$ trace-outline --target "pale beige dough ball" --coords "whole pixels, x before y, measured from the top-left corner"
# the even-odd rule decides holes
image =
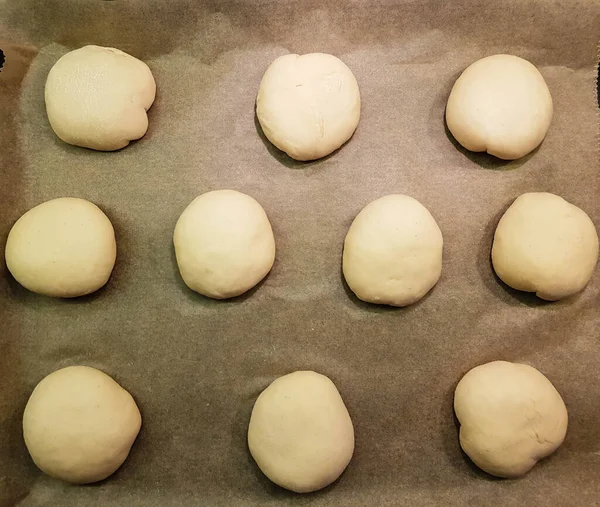
[[[392,194],[376,200],[367,205],[355,218],[345,238],[343,257],[343,271],[346,282],[359,299],[367,302],[401,307],[416,303],[436,284],[441,274],[443,243],[442,234],[435,220],[430,213],[420,202],[406,195]]]
[[[23,420],[23,433],[27,448],[36,465],[48,475],[71,483],[82,484],[100,481],[114,473],[126,459],[141,427],[141,416],[133,397],[109,376],[96,369],[83,366],[72,366],[55,371],[44,378],[34,389],[24,411]]]
[[[299,371],[277,378],[260,394],[253,408],[248,431],[248,443],[251,454],[261,470],[271,481],[287,489],[300,493],[316,491],[334,482],[343,472],[351,460],[354,449],[354,429],[348,411],[336,387],[328,377],[311,371]]]
[[[275,257],[275,242],[271,225],[262,206],[250,196],[231,190],[219,190],[203,194],[195,199],[183,212],[176,225],[173,238],[177,261],[182,278],[189,288],[203,295],[217,299],[231,298],[243,294],[261,281],[272,268]]]
[[[126,146],[133,140],[139,139],[146,133],[148,126],[147,111],[155,100],[156,85],[149,67],[143,62],[117,49],[90,45],[70,52],[61,57],[51,69],[47,78],[45,90],[46,107],[49,121],[56,135],[66,143],[97,150],[108,151],[117,150]]]
[[[520,158],[534,150],[543,140],[549,128],[553,114],[552,97],[544,79],[536,67],[526,60],[512,55],[498,54],[476,61],[463,72],[454,85],[449,97],[446,110],[446,119],[448,128],[457,141],[468,150],[476,152],[487,152],[501,159],[511,160]]]
[[[514,289],[536,293],[540,298],[551,301],[559,300],[581,291],[591,278],[598,260],[599,246],[598,237],[595,226],[587,214],[576,206],[553,194],[541,192],[523,194],[516,199],[501,218],[495,232],[491,256],[494,269],[501,280]]]
[[[360,94],[357,82],[351,70],[340,60],[332,55],[320,53],[312,53],[303,55],[289,54],[278,58],[269,66],[261,81],[256,102],[257,117],[266,136],[276,147],[285,152],[292,158],[302,161],[318,159],[332,153],[350,139],[359,122],[360,116]]]
[[[112,272],[116,258],[116,243],[113,227],[107,216],[95,205],[87,200],[76,198],[58,198],[43,203],[26,212],[14,225],[9,233],[5,250],[6,264],[11,273],[20,284],[31,291],[48,296],[67,298],[77,297],[94,292],[106,284]]]
[[[554,452],[562,443],[566,434],[568,423],[567,409],[560,395],[549,380],[541,373],[531,366],[503,361],[494,361],[472,369],[461,379],[455,390],[454,405],[456,416],[460,424],[460,443],[463,450],[479,468],[497,477],[514,478],[527,473],[538,461]]]

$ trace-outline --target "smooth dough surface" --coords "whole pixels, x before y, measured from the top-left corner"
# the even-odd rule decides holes
[[[95,205],[87,200],[76,198],[59,198],[42,203],[26,212],[13,226],[8,236],[5,252],[7,267],[18,282],[31,291],[49,296],[67,298],[82,296],[94,292],[106,284],[112,272],[116,258],[116,244],[113,226],[107,216]]]
[[[66,143],[97,150],[108,151],[118,150],[126,146],[133,140],[139,139],[146,133],[148,126],[147,111],[155,100],[156,85],[149,67],[143,62],[117,49],[90,45],[70,52],[61,57],[51,69],[46,82],[45,93],[46,108],[50,124],[58,137]]]
[[[110,377],[97,369],[83,366],[72,366],[55,371],[43,379],[35,388],[26,406],[23,417],[23,433],[27,448],[36,465],[48,475],[71,483],[82,484],[100,481],[114,473],[126,459],[141,427],[141,416],[137,406],[131,395]]]
[[[275,243],[271,225],[262,206],[250,196],[231,190],[219,190],[203,194],[194,200],[181,215],[176,225],[173,238],[178,265],[183,280],[190,289],[209,297],[217,299],[231,298],[242,294],[252,288],[266,276],[272,267],[275,257]]]
[[[311,371],[299,371],[277,378],[260,394],[253,408],[248,431],[248,441],[250,452],[261,470],[271,481],[287,489],[300,493],[316,491],[334,482],[343,472],[351,460],[354,449],[354,430],[350,416],[336,387],[328,377]]]
[[[348,285],[358,298],[366,302],[396,306],[407,306],[421,299],[437,282],[441,274],[443,242],[442,234],[435,220],[429,212],[420,202],[406,195],[392,194],[376,200],[367,205],[355,218],[346,236],[343,254],[343,273]]]
[[[544,375],[531,366],[503,361],[494,361],[472,369],[461,379],[455,391],[454,402],[455,413],[460,424],[460,443],[463,450],[479,468],[495,476],[507,478],[518,477],[528,472],[538,461],[554,452],[562,443],[566,434],[568,423],[567,409],[559,393]]]
[[[504,214],[496,228],[492,250],[492,262],[497,275],[508,285],[518,290],[536,293],[540,298],[551,301],[562,299],[582,290],[590,280],[598,260],[599,246],[598,237],[595,226],[587,214],[578,207],[551,193],[525,193],[518,197]]]
[[[553,114],[552,98],[546,82],[536,67],[526,60],[512,55],[498,54],[476,61],[463,72],[454,85],[449,97],[446,110],[447,126],[457,141],[468,150],[476,152],[487,152],[501,159],[510,160],[521,158],[535,149],[543,140],[549,128]]]
[[[270,142],[296,160],[304,161],[317,159],[332,153],[350,139],[359,122],[360,116],[360,94],[357,82],[351,70],[340,60],[332,55],[320,53],[313,53],[304,55],[290,54],[278,58],[269,66],[261,81],[256,102],[257,116],[263,131]]]

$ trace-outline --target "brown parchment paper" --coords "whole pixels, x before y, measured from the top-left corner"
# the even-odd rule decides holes
[[[489,260],[492,236],[499,217],[515,197],[526,191],[552,191],[581,207],[600,225],[598,123],[594,71],[600,28],[600,3],[595,0],[302,1],[0,0],[0,46],[8,57],[0,79],[0,249],[17,217],[37,203],[60,196],[79,196],[97,203],[113,221],[118,239],[118,263],[106,288],[91,296],[70,301],[43,298],[23,290],[0,265],[0,506],[252,506],[267,505],[366,506],[600,505],[600,415],[599,272],[581,295],[552,305],[505,287],[494,275]],[[70,486],[46,477],[32,464],[22,440],[21,415],[31,389],[50,371],[72,364],[89,364],[111,375],[134,395],[143,413],[143,428],[125,465],[108,480],[93,486]],[[529,363],[545,373],[565,398],[571,421],[565,445],[521,480],[500,481],[478,471],[461,452],[452,407],[453,390],[464,372],[495,358]],[[300,497],[272,485],[255,466],[246,447],[246,431],[253,400],[275,377],[299,369],[312,369],[330,376],[339,388],[356,426],[356,452],[340,481],[318,493]],[[89,43],[118,47],[149,63],[159,86],[147,136],[118,153],[103,153],[67,146],[54,135],[45,116],[43,89],[48,70],[62,53]],[[303,164],[292,161],[267,143],[255,121],[254,104],[258,83],[269,62],[283,53],[329,52],[342,58],[354,72],[362,92],[362,119],[353,139],[325,160]],[[344,236],[356,213],[371,200],[395,192],[411,195],[429,207],[445,237],[443,277],[422,302],[402,310],[360,303],[342,282],[341,255]],[[463,151],[446,132],[442,115],[450,88],[462,69],[480,57],[501,52],[524,56],[540,68],[554,97],[555,115],[545,143],[529,157],[508,163]],[[268,278],[246,296],[224,302],[212,301],[188,291],[178,275],[170,237],[179,214],[200,192],[231,187],[257,198],[270,217],[277,240],[277,260]]]

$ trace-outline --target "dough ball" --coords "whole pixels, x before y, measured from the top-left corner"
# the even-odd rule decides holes
[[[325,376],[311,371],[299,371],[277,378],[260,394],[253,408],[248,431],[248,443],[251,454],[261,470],[269,479],[280,486],[298,493],[307,493],[321,489],[335,481],[343,472],[351,460],[354,449],[354,430],[349,414],[337,389],[331,380]]]
[[[549,193],[525,193],[516,199],[500,220],[495,233],[492,251],[492,262],[497,275],[508,285],[515,289],[535,293],[542,299],[553,301],[561,299],[581,291],[591,278],[598,259],[599,248],[598,237],[594,224],[585,212],[556,195]]]
[[[177,222],[174,233],[174,243],[177,261],[182,278],[189,288],[203,295],[217,299],[223,299],[239,296],[253,287],[265,277],[272,267],[275,257],[275,241],[270,223],[264,210],[257,201],[245,194],[231,190],[219,190],[203,194],[195,199],[184,211]]]
[[[453,86],[446,108],[446,119],[448,128],[459,143],[468,150],[476,152],[486,152],[501,159],[512,160],[522,157],[534,150],[543,140],[550,125],[553,113],[552,97],[544,79],[535,66],[526,60],[515,56],[500,54],[484,58],[475,62],[464,71]]]
[[[454,399],[454,409],[460,425],[460,443],[463,450],[479,468],[494,476],[512,478],[525,474],[541,459],[553,453],[562,443],[566,434],[568,422],[567,410],[559,393],[544,375],[531,366],[503,361],[495,361],[471,369],[461,380],[457,386]]]
[[[139,139],[146,133],[148,126],[147,110],[151,107],[155,97],[156,87],[152,73],[145,63],[117,49],[90,45],[70,52],[60,58],[50,71],[47,80],[45,90],[46,109],[51,126],[58,137],[66,143],[102,151],[113,151],[127,146],[131,140]]]
[[[343,254],[343,273],[350,289],[363,301],[400,307],[409,305],[421,299],[437,282],[441,274],[443,241],[442,234],[435,220],[426,208],[416,200],[406,195],[393,194],[378,199],[370,203],[357,215],[346,236]]]
[[[141,416],[137,406],[131,395],[111,378],[99,370],[83,366],[73,366],[55,371],[43,379],[35,388],[26,406],[23,417],[23,433],[27,448],[36,465],[48,475],[71,483],[82,484],[100,481],[114,473],[126,459],[141,427]]]
[[[294,159],[302,161],[314,160],[328,155],[343,145],[352,135],[358,124],[360,116],[360,95],[358,85],[352,72],[342,61],[331,55],[319,53],[312,53],[304,55],[290,54],[278,58],[269,66],[261,81],[256,102],[257,116],[266,137],[278,148]]]
[[[30,291],[49,296],[67,298],[77,297],[94,292],[106,284],[112,272],[116,258],[116,243],[113,227],[107,216],[95,205],[87,200],[76,198],[58,198],[41,204],[28,211],[15,223],[8,236],[5,253],[7,267],[18,282]]]

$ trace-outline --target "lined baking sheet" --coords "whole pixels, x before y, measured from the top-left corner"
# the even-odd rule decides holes
[[[35,204],[59,196],[85,197],[100,206],[112,220],[117,233],[118,261],[108,286],[94,295],[71,301],[45,299],[20,288],[2,265],[0,285],[0,505],[204,506],[301,505],[321,506],[516,505],[595,505],[600,493],[600,410],[599,273],[580,296],[553,305],[511,290],[495,278],[488,259],[496,221],[515,197],[526,191],[551,191],[580,206],[600,225],[600,183],[595,75],[597,42],[600,37],[600,4],[595,1],[521,0],[441,2],[379,1],[131,1],[5,0],[0,3],[0,46],[8,57],[0,76],[0,248],[16,218]],[[22,442],[21,415],[31,389],[49,372],[70,364],[86,364],[106,371],[134,395],[143,415],[143,428],[125,465],[108,481],[88,487],[69,486],[44,476],[33,465]],[[564,396],[571,422],[564,446],[520,481],[498,481],[480,472],[461,453],[452,408],[453,387],[469,368],[494,359],[526,362],[541,370]],[[337,484],[304,497],[281,490],[262,476],[246,449],[246,431],[253,400],[276,376],[306,368],[328,375],[338,385],[356,428],[356,452],[350,465]],[[56,139],[45,116],[43,89],[48,70],[63,53],[89,43],[117,47],[147,62],[159,86],[147,136],[120,152],[102,153],[69,146]],[[444,263],[441,281],[423,301],[403,310],[374,306],[357,301],[342,280],[341,255],[344,236],[355,215],[371,200],[390,193],[405,193],[421,201],[434,215],[444,235]],[[262,73],[277,55],[323,51],[340,57],[354,72],[362,93],[362,121],[350,142],[330,157],[313,163],[296,163],[267,143],[255,119],[254,101]],[[509,163],[461,150],[444,128],[444,108],[452,83],[466,66],[482,56],[503,52],[530,59],[544,75],[554,99],[555,118],[543,146],[526,158]],[[196,195],[221,187],[249,193],[263,205],[273,225],[278,255],[271,274],[253,291],[232,301],[212,301],[188,291],[177,273],[171,239],[177,217]]]

